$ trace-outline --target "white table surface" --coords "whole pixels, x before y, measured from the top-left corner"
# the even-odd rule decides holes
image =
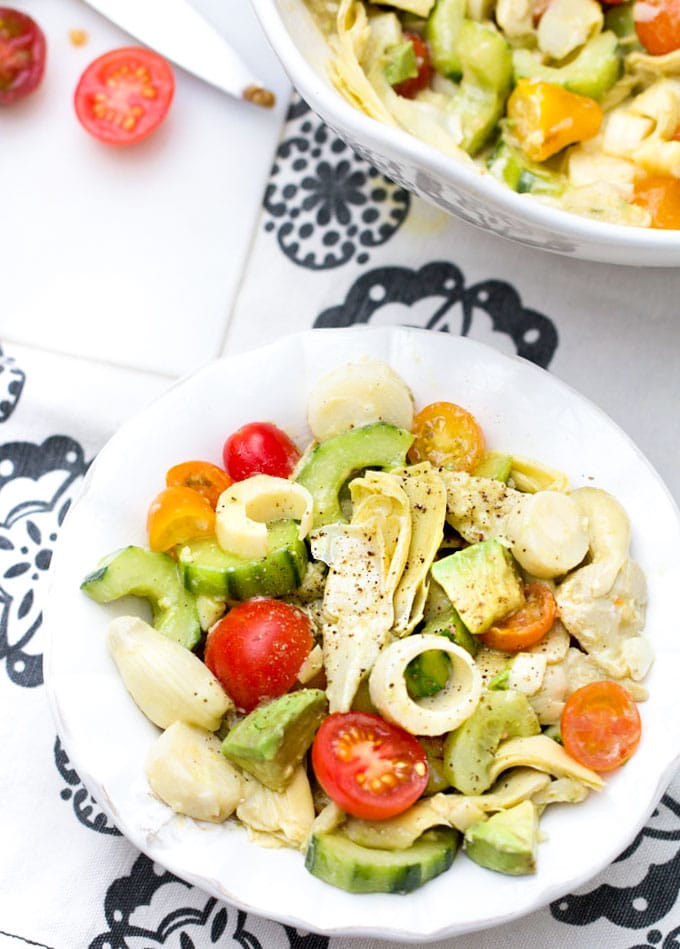
[[[357,321],[405,323],[469,335],[511,354],[540,335],[536,361],[595,401],[636,441],[680,499],[680,272],[593,265],[524,249],[454,221],[375,175],[297,102],[284,125],[287,85],[246,5],[235,0],[196,0],[280,94],[274,114],[250,109],[178,71],[176,100],[166,125],[137,150],[108,150],[85,135],[74,118],[70,98],[79,73],[94,56],[130,39],[77,0],[24,0],[16,5],[35,15],[47,32],[51,59],[42,89],[20,107],[0,113],[0,173],[3,183],[0,252],[3,296],[0,317],[0,557],[0,721],[5,766],[0,773],[0,945],[134,949],[228,946],[324,949],[328,941],[239,913],[151,867],[107,822],[64,757],[47,708],[39,665],[43,647],[39,609],[47,593],[49,552],[57,541],[64,504],[77,495],[87,464],[117,428],[177,378],[220,354],[246,349],[298,329]],[[634,849],[573,898],[498,930],[447,941],[451,949],[560,947],[635,949],[676,946],[680,922],[680,788],[677,778]],[[347,198],[345,214],[331,203],[330,222],[318,222],[314,215],[334,189]],[[89,44],[73,48],[67,31],[87,29]],[[313,193],[320,199],[312,213],[301,210],[302,198]],[[378,947],[376,940],[358,941],[361,949]]]

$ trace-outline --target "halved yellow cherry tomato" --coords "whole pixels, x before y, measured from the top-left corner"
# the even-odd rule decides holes
[[[152,502],[149,509],[147,519],[147,529],[150,548],[155,551],[168,551],[177,545],[198,537],[211,536],[215,528],[215,513],[208,500],[196,491],[188,487],[177,486],[167,488],[160,492]]]
[[[561,739],[566,750],[576,761],[598,772],[612,771],[631,757],[637,748],[641,737],[641,721],[637,706],[628,690],[616,682],[604,680],[591,683],[578,689],[569,696],[561,716]]]
[[[525,585],[525,603],[477,638],[486,646],[501,651],[513,652],[528,648],[540,641],[553,625],[557,612],[556,603],[549,585],[539,582],[532,582]]]
[[[592,98],[575,93],[555,84],[535,79],[520,79],[508,100],[506,108],[509,122],[523,150],[531,160],[541,162],[563,150],[566,146],[589,139],[596,135],[602,123],[603,113],[599,103]]]
[[[481,460],[486,448],[484,435],[475,418],[467,410],[454,403],[442,401],[428,404],[415,416],[412,431],[416,436],[408,454],[409,461],[414,464],[424,461],[429,461],[435,466],[470,472],[474,470]]]
[[[206,498],[214,510],[220,496],[233,482],[227,473],[216,465],[209,462],[197,460],[190,460],[174,466],[166,473],[166,487],[176,487],[181,486],[190,488]]]

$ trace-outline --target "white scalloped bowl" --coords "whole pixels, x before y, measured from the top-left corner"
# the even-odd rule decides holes
[[[328,46],[302,0],[250,0],[270,43],[296,88],[316,113],[345,141],[390,179],[443,210],[471,224],[522,244],[581,259],[640,267],[670,267],[680,264],[680,231],[668,231],[609,224],[536,203],[525,195],[517,194],[489,175],[455,161],[400,129],[386,126],[355,109],[334,89],[327,76]]]
[[[579,886],[615,859],[642,827],[664,791],[680,759],[680,718],[677,714],[677,684],[680,650],[677,634],[677,591],[680,587],[680,516],[664,485],[630,440],[597,408],[537,366],[461,337],[412,328],[315,329],[211,364],[177,385],[121,429],[92,464],[82,495],[65,520],[55,555],[44,623],[48,634],[46,685],[59,732],[71,762],[94,797],[133,844],[176,875],[243,909],[315,932],[422,942],[492,926],[533,911]],[[647,630],[658,658],[649,676],[650,699],[641,706],[644,736],[636,756],[607,782],[606,789],[580,805],[549,808],[541,822],[548,839],[540,844],[537,874],[513,879],[482,869],[460,853],[448,871],[410,895],[352,895],[322,883],[307,872],[298,851],[260,849],[236,824],[208,825],[175,816],[151,795],[143,776],[145,756],[158,732],[130,700],[105,646],[105,630],[112,616],[141,607],[138,601],[98,606],[78,589],[82,579],[105,554],[130,543],[144,544],[146,507],[162,485],[166,469],[183,458],[200,457],[219,462],[224,437],[245,421],[260,418],[276,420],[302,445],[309,436],[305,419],[306,395],[320,375],[365,353],[388,362],[411,386],[419,406],[441,397],[466,405],[478,418],[492,447],[539,459],[568,473],[573,483],[605,486],[623,503],[632,521],[633,553],[647,572],[650,596]]]

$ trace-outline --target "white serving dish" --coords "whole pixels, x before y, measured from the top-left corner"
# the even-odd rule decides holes
[[[333,87],[327,76],[328,46],[302,0],[251,0],[267,38],[296,88],[316,113],[345,141],[389,178],[445,211],[483,229],[526,245],[587,260],[642,267],[671,267],[680,264],[680,231],[668,231],[609,224],[536,203],[525,195],[515,193],[491,176],[454,160],[399,129],[381,124],[353,108]]]
[[[311,931],[421,942],[493,926],[535,910],[578,887],[615,859],[642,827],[664,791],[680,759],[680,718],[676,712],[680,645],[677,635],[677,591],[680,587],[680,516],[662,481],[624,433],[595,406],[536,365],[461,337],[412,328],[315,329],[210,364],[178,385],[121,428],[92,464],[82,495],[65,521],[55,555],[44,623],[49,637],[46,661],[46,685],[61,738],[75,769],[94,797],[133,844],[180,877],[241,908]],[[649,585],[648,633],[658,658],[648,678],[650,697],[641,707],[644,735],[636,756],[607,781],[606,789],[580,805],[550,808],[543,817],[538,873],[513,879],[489,872],[459,854],[450,870],[413,894],[356,896],[330,887],[307,873],[300,852],[258,848],[235,824],[207,825],[176,816],[151,796],[143,776],[145,755],[157,732],[130,699],[106,650],[105,629],[114,614],[142,610],[139,600],[99,606],[80,591],[79,584],[105,554],[130,543],[145,544],[145,512],[171,464],[193,457],[219,462],[224,438],[246,420],[269,419],[284,427],[302,447],[309,436],[305,420],[306,393],[321,374],[365,353],[388,362],[411,385],[418,407],[440,397],[463,404],[477,416],[490,447],[539,459],[568,473],[573,483],[603,486],[621,500],[632,522],[632,553],[645,569]]]

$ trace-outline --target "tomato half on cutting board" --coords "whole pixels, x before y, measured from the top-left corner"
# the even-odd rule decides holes
[[[127,47],[108,52],[95,60],[86,68],[79,81],[75,93],[75,109],[79,120],[85,129],[97,139],[108,144],[121,145],[133,144],[144,139],[157,129],[167,114],[173,98],[175,85],[172,68],[165,59],[152,51],[141,47]]]

